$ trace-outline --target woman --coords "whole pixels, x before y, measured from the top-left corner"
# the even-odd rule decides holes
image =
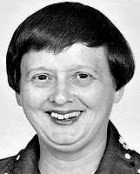
[[[120,32],[102,13],[95,9],[79,3],[65,2],[47,6],[30,16],[18,27],[13,36],[7,52],[7,70],[9,85],[15,90],[17,102],[23,109],[27,118],[38,134],[29,143],[26,148],[13,157],[2,159],[0,163],[0,173],[6,173],[23,174],[27,173],[36,174],[78,174],[129,174],[140,173],[140,158],[139,154],[127,148],[113,124],[109,120],[111,110],[113,103],[119,102],[123,94],[124,87],[130,80],[134,73],[134,62],[132,54],[126,40]]]

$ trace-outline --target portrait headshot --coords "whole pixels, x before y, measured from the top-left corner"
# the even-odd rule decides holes
[[[1,113],[0,134],[1,138],[0,149],[0,174],[136,174],[140,173],[140,119],[139,115],[140,109],[140,95],[139,91],[140,83],[139,75],[140,67],[139,53],[140,39],[139,33],[140,25],[139,17],[140,3],[136,0],[132,1],[124,0],[114,1],[116,0],[104,1],[88,0],[74,1],[48,1],[34,0],[25,1],[7,0],[2,4],[1,11],[2,26],[1,33],[1,40],[2,48],[1,57],[2,61],[1,68]]]

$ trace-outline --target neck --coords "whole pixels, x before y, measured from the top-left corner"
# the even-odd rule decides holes
[[[105,134],[95,147],[92,143],[92,147],[90,149],[89,146],[87,151],[84,147],[83,149],[73,153],[61,152],[44,145],[40,139],[40,154],[39,167],[41,174],[65,174],[72,174],[70,173],[76,174],[78,173],[83,174],[87,173],[91,174],[94,171],[96,171],[104,152],[106,144],[106,136]]]

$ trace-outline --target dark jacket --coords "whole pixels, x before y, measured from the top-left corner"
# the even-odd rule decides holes
[[[95,174],[136,174],[140,173],[140,156],[138,153],[127,148],[126,144],[123,142],[118,132],[114,126],[110,121],[109,123],[108,130],[107,143],[105,151],[99,166]],[[38,167],[39,153],[40,155],[39,148],[39,143],[37,135],[29,142],[29,143],[25,149],[20,151],[18,154],[12,157],[7,158],[0,160],[0,174],[40,174]]]

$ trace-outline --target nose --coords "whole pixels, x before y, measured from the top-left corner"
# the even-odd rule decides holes
[[[63,105],[70,102],[73,102],[74,98],[74,96],[71,89],[70,89],[69,85],[65,82],[59,81],[58,83],[57,81],[57,85],[56,83],[53,91],[53,92],[50,97],[50,102],[54,103],[58,105]]]

